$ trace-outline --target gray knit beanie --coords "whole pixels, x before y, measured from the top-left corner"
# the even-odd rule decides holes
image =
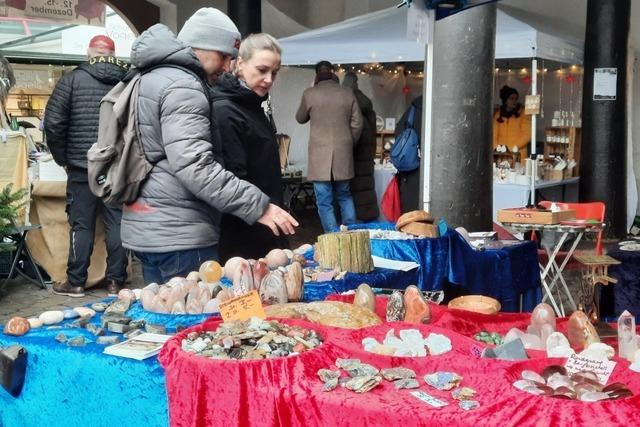
[[[222,53],[237,57],[241,36],[236,26],[230,18],[218,9],[208,7],[200,9],[185,22],[177,38],[192,48],[222,52]]]

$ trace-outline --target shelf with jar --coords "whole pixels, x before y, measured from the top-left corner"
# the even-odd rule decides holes
[[[570,176],[574,177],[579,176],[579,170],[581,143],[581,128],[577,127],[561,126],[553,126],[545,128],[544,155],[545,159],[555,159],[560,158],[569,164],[576,164]]]
[[[376,158],[381,159],[388,158],[391,146],[395,141],[395,131],[391,130],[387,130],[383,129],[376,132]]]

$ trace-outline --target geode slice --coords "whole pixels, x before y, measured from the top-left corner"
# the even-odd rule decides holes
[[[382,376],[376,375],[370,376],[368,375],[361,376],[355,377],[348,381],[345,385],[346,388],[353,391],[357,393],[362,393],[367,392],[379,385],[382,380]]]
[[[394,381],[394,386],[396,390],[403,389],[411,389],[418,388],[419,386],[419,381],[414,378],[402,378],[404,379],[399,379]]]
[[[393,381],[403,379],[416,378],[416,373],[412,370],[408,368],[401,367],[397,367],[393,368],[382,369],[380,373],[381,373],[384,378],[389,381]]]
[[[400,291],[394,291],[390,296],[388,300],[386,311],[386,320],[389,322],[396,321],[400,321],[404,320],[405,314],[404,298]]]
[[[462,377],[455,373],[443,371],[440,371],[435,373],[426,375],[424,377],[425,382],[435,388],[439,390],[450,390],[457,386],[461,381]]]

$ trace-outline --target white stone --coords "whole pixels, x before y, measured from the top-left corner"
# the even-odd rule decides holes
[[[371,352],[374,348],[379,347],[381,344],[375,339],[370,337],[366,337],[361,342],[365,351]]]
[[[573,349],[570,346],[568,339],[562,333],[558,332],[553,332],[547,339],[546,343],[547,357],[567,357],[575,353]]]
[[[132,292],[134,293],[136,300],[140,300],[142,292],[142,289],[138,289],[140,288],[136,289],[133,289]]]
[[[640,373],[640,360],[637,360],[629,366],[629,369],[633,371],[638,372]]]
[[[30,318],[28,319],[27,319],[30,325],[31,329],[34,329],[39,328],[43,326],[43,322],[38,318]]]
[[[75,307],[74,310],[75,311],[82,317],[86,316],[91,317],[95,316],[96,312],[96,311],[90,308],[82,306],[78,307]]]
[[[45,311],[47,312],[43,312],[39,317],[39,320],[43,322],[44,325],[50,325],[62,322],[64,318],[64,315],[62,311]]]
[[[584,350],[578,354],[578,356],[591,358],[592,359],[606,361],[611,359],[615,354],[615,350],[610,346],[603,343],[592,343]]]
[[[524,334],[524,332],[517,328],[511,328],[507,333],[504,337],[504,338],[503,342],[506,343],[510,342],[522,337]]]
[[[143,288],[143,289],[147,289],[156,294],[159,292],[159,285],[156,283],[151,283]]]
[[[219,311],[219,307],[220,301],[216,298],[212,298],[214,299],[209,300],[205,305],[202,312],[205,314],[218,313]]]
[[[452,345],[451,341],[447,336],[434,333],[432,333],[424,340],[424,344],[428,347],[430,354],[435,356],[443,354],[448,352],[452,350]]]

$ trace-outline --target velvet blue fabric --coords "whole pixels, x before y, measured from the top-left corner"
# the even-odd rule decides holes
[[[640,316],[640,251],[623,251],[616,247],[615,249],[608,251],[608,255],[622,262],[620,265],[614,265],[609,267],[609,274],[619,282],[613,286],[614,299],[615,321],[625,309],[635,316]]]
[[[421,265],[418,272],[418,286],[424,290],[441,290],[446,282],[463,287],[468,294],[479,294],[494,297],[501,302],[503,311],[511,312],[518,311],[522,295],[524,311],[530,311],[541,301],[540,278],[538,266],[537,250],[534,242],[524,242],[499,249],[490,249],[483,251],[474,250],[459,233],[447,227],[445,221],[440,221],[441,236],[437,238],[402,240],[393,240],[371,239],[372,255],[396,260],[415,261]],[[394,229],[394,223],[367,223],[351,226],[350,229],[379,229],[390,230]]]
[[[28,355],[28,363],[25,384],[20,397],[14,398],[0,387],[0,426],[11,427],[103,426],[152,427],[168,425],[168,404],[165,389],[164,371],[155,357],[140,361],[102,354],[105,346],[94,343],[95,337],[83,329],[71,328],[69,320],[59,329],[36,329],[21,337],[12,337],[0,333],[0,346],[19,344],[26,348]],[[70,347],[55,340],[55,336],[62,332],[70,338],[80,335],[92,341],[83,347]],[[93,319],[91,323],[99,323],[100,314]]]

